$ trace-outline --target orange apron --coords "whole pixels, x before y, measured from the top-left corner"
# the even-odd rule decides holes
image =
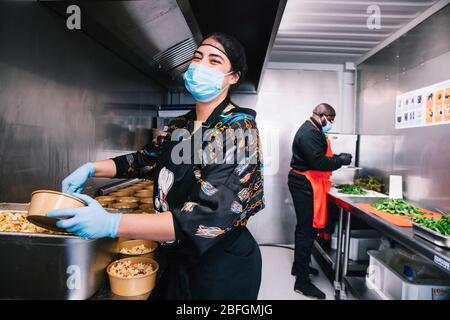
[[[327,221],[328,216],[327,199],[327,194],[330,190],[332,184],[330,178],[333,172],[329,171],[322,171],[310,170],[302,172],[294,169],[292,171],[298,174],[304,175],[308,180],[311,184],[313,193],[313,209],[314,213],[313,220],[313,227],[317,229],[321,229],[325,228]],[[327,137],[327,146],[326,157],[332,157],[333,155],[330,142]],[[317,130],[319,130],[315,124],[310,120],[309,120]]]

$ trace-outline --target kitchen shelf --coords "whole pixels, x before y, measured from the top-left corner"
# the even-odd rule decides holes
[[[360,300],[382,300],[382,298],[375,290],[367,288],[365,281],[365,277],[348,276],[344,278],[344,284],[349,290],[353,297]]]
[[[319,253],[330,266],[333,270],[335,269],[335,265],[336,261],[337,251],[333,249],[324,248],[318,241],[314,241],[314,249],[315,247],[317,253]],[[349,260],[348,271],[351,272],[361,272],[365,274],[367,268],[369,263],[369,261],[357,261]]]

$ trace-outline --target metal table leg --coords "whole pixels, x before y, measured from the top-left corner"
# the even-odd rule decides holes
[[[346,217],[345,242],[344,251],[343,256],[344,254],[343,266],[343,270],[342,272],[343,276],[346,276],[348,271],[349,254],[350,250],[350,242],[351,236],[350,238],[351,230],[351,214],[350,212],[346,212]]]
[[[343,218],[344,212],[343,208],[340,208],[339,211],[338,227],[337,242],[337,249],[335,265],[335,275],[334,284],[335,294],[335,298],[339,300],[340,299],[341,283],[341,252],[342,248],[343,232]]]
[[[343,253],[343,262],[341,280],[341,296],[342,300],[347,298],[345,285],[344,284],[343,277],[347,276],[348,271],[349,255],[350,250],[351,228],[351,213],[349,212],[345,212],[346,216],[345,238],[345,241]]]

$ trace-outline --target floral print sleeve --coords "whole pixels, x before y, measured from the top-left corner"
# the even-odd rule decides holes
[[[249,217],[264,208],[263,177],[263,169],[258,130],[253,117],[246,114],[234,114],[230,119],[221,121],[221,126],[216,126],[219,138],[203,146],[203,154],[209,164],[195,165],[194,170],[196,181],[186,202],[180,207],[173,210],[174,219],[176,224],[176,234],[177,240],[186,241],[192,241],[199,254],[202,254],[220,240],[224,234],[239,226],[245,225]],[[224,149],[224,163],[213,163],[217,156],[216,151],[218,147]],[[246,138],[239,137],[243,133]],[[251,131],[250,135],[246,134]]]
[[[186,114],[177,118],[171,122],[166,130],[161,132],[161,134],[137,152],[116,157],[112,159],[116,166],[116,174],[115,178],[153,178],[153,171],[160,152],[162,144],[170,139],[171,135],[171,132],[177,129],[186,127],[186,122],[190,114]]]

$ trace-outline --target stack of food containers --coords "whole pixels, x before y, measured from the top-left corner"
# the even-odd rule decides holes
[[[149,181],[141,181],[131,186],[125,187],[109,194],[105,196],[101,196],[94,198],[104,207],[116,209],[124,213],[154,213],[153,198],[153,182]]]

